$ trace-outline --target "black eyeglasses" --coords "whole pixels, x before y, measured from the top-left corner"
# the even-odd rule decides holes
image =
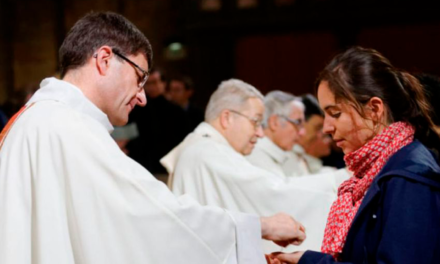
[[[287,121],[293,125],[298,129],[296,130],[301,130],[304,126],[304,120],[302,119],[292,119],[288,117],[283,115],[279,115],[279,116]]]
[[[144,70],[139,66],[135,63],[123,55],[118,52],[119,51],[114,50],[113,51],[115,54],[129,63],[137,69],[142,72],[143,75],[140,80],[138,84],[139,88],[143,88],[143,87],[147,81],[149,76],[149,74],[148,72]]]
[[[262,126],[262,120],[256,117],[250,117],[239,112],[231,109],[229,109],[229,111],[236,114],[246,118],[247,119],[251,122],[255,129],[257,129]]]

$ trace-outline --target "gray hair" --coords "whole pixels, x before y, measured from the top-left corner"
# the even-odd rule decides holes
[[[263,95],[253,86],[240,80],[236,79],[232,79],[221,82],[216,91],[212,94],[208,103],[205,113],[205,121],[209,122],[217,118],[223,110],[227,109],[240,110],[246,101],[251,98],[257,98],[263,101],[264,99]]]
[[[270,92],[265,96],[264,100],[265,110],[263,118],[263,122],[262,124],[264,128],[268,127],[268,122],[269,118],[273,115],[285,116],[289,116],[292,111],[292,108],[301,108],[304,112],[304,104],[302,103],[300,98],[288,93],[281,91],[276,90]]]

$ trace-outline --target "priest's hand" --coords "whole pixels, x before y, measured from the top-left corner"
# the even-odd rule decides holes
[[[296,245],[300,245],[306,237],[305,230],[304,226],[289,215],[284,213],[280,213],[269,217],[261,217],[260,220],[261,221],[262,237],[267,240],[271,240],[277,244],[284,247],[290,244]]]

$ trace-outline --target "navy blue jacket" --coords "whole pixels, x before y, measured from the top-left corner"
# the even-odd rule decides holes
[[[440,263],[440,168],[432,153],[418,141],[415,141],[394,154],[385,165],[382,170],[376,177],[366,194],[349,231],[341,256],[341,262],[346,263],[367,264],[365,263],[410,264]],[[332,256],[320,252],[306,251],[300,260],[299,264],[325,264],[336,263]]]

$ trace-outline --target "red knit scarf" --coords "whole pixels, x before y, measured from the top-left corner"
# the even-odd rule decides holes
[[[353,172],[354,176],[342,183],[338,190],[338,197],[331,207],[325,230],[323,243],[321,248],[322,252],[330,254],[337,259],[342,251],[349,229],[366,193],[374,178],[381,170],[390,157],[399,150],[413,141],[414,135],[414,128],[408,124],[403,122],[396,122],[389,126],[362,147],[357,150],[345,155],[344,159],[349,170]]]

